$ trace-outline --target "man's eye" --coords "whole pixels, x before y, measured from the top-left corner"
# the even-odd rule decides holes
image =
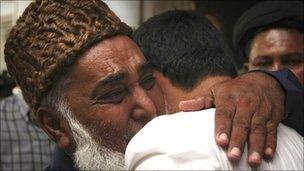
[[[126,94],[126,90],[122,88],[118,89],[116,89],[109,92],[101,96],[97,99],[97,103],[102,104],[109,104],[111,103],[116,104],[121,103],[124,98]]]
[[[263,66],[263,67],[267,66],[271,66],[272,65],[271,61],[266,60],[262,60],[260,61],[259,61],[254,65],[259,66]]]
[[[285,63],[285,65],[298,65],[303,63],[303,60],[301,59],[290,59],[286,61],[284,61]]]
[[[304,59],[304,54],[300,53],[294,53],[296,54],[291,54],[287,55],[282,58],[282,61],[281,61],[284,66],[292,68],[293,67],[303,67]]]
[[[149,90],[153,88],[155,84],[155,79],[153,75],[150,75],[145,77],[140,81],[140,85],[143,89],[148,90]]]

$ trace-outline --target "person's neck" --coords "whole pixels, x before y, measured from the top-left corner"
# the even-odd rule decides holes
[[[187,100],[192,99],[203,94],[203,93],[208,91],[212,86],[218,83],[231,79],[230,77],[224,76],[209,76],[203,80],[193,88],[190,90],[183,90],[182,88],[171,85],[173,84],[168,84],[167,88],[165,88],[164,92],[166,92],[164,97],[166,102],[167,108],[168,113],[175,113],[180,111],[179,106],[179,102],[183,100]]]

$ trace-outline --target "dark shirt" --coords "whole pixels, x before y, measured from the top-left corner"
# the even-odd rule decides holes
[[[286,94],[285,95],[285,112],[286,116],[282,122],[284,124],[294,129],[300,134],[304,137],[304,115],[304,88],[300,83],[296,76],[289,70],[288,69],[284,69],[282,70],[273,72],[271,71],[261,71],[268,74],[275,78],[281,85],[283,88]]]
[[[46,168],[45,167],[45,171],[75,171],[79,170],[75,167],[75,164],[73,160],[68,154],[61,150],[57,147],[56,147],[54,151],[53,158],[50,165]]]

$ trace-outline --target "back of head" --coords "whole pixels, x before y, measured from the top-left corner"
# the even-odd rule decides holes
[[[243,13],[236,23],[234,27],[233,36],[233,44],[234,48],[238,54],[240,63],[242,63],[248,60],[248,48],[252,39],[253,39],[255,35],[263,31],[274,28],[281,28],[294,29],[302,33],[304,29],[304,7],[302,2],[293,0],[294,1],[267,1],[259,3],[249,9]]]
[[[5,58],[9,72],[16,80],[23,92],[24,98],[34,111],[37,109],[42,99],[52,87],[57,80],[64,75],[67,70],[73,63],[84,51],[92,46],[96,43],[110,37],[121,34],[127,35],[131,35],[131,30],[126,24],[121,22],[119,18],[110,10],[106,4],[99,0],[85,0],[81,1],[77,0],[37,0],[30,4],[12,29],[5,45]]]
[[[183,11],[176,10],[172,11],[169,11],[153,17],[141,25],[136,31],[134,35],[134,40],[140,47],[148,61],[159,71],[170,80],[172,84],[185,90],[189,90],[193,88],[202,80],[208,76],[235,76],[236,72],[234,65],[232,53],[220,34],[206,18],[202,15],[193,11]]]

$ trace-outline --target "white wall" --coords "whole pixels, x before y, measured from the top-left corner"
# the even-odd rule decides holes
[[[108,5],[111,10],[124,22],[130,26],[134,28],[138,27],[139,26],[140,14],[140,1],[138,0],[114,0],[116,1],[110,0],[105,0],[104,2]]]
[[[30,0],[12,1],[5,1],[1,0],[0,2],[1,10],[0,28],[1,32],[0,37],[0,73],[7,68],[4,60],[4,45],[9,32],[11,28],[15,23],[18,18],[23,12],[27,6],[28,6],[31,1]]]
[[[142,2],[143,18],[143,22],[153,16],[169,10],[179,9],[180,10],[194,10],[195,8],[195,6],[194,1],[190,0],[145,0],[143,1]]]

